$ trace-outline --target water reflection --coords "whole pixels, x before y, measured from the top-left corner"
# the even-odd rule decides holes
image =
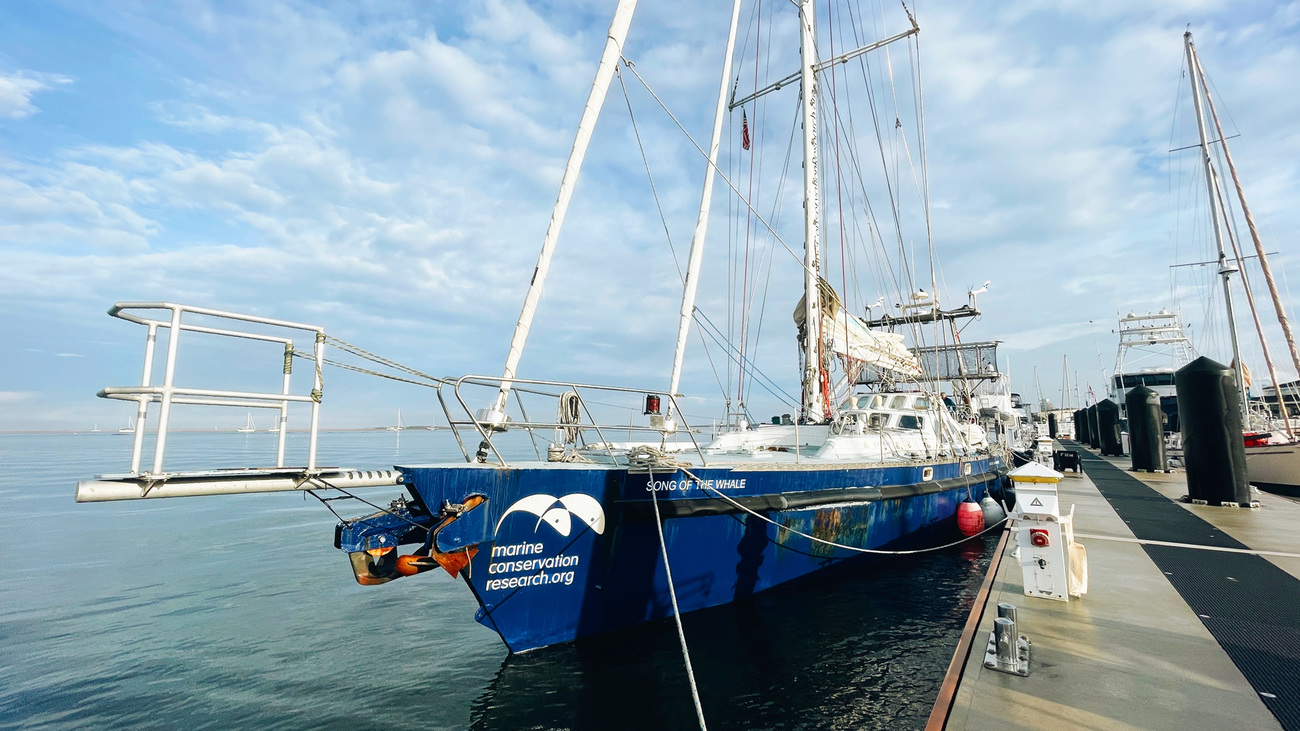
[[[131,439],[113,435],[0,437],[0,459],[11,469],[0,480],[0,534],[40,562],[15,562],[0,597],[0,727],[109,728],[501,728],[691,728],[696,724],[672,621],[507,659],[499,639],[472,621],[476,604],[465,588],[439,571],[376,588],[354,584],[345,557],[330,545],[335,521],[327,510],[297,494],[275,494],[80,505],[70,499],[75,480],[128,466]],[[986,564],[988,545],[980,542],[965,550],[883,562],[844,575],[757,595],[748,601],[686,616],[685,625],[711,728],[916,728],[923,724]],[[321,434],[321,464],[368,467],[463,458],[449,432],[407,431],[398,444],[379,432],[329,432]],[[170,469],[266,464],[275,451],[275,434],[179,433],[169,435],[167,462]],[[290,464],[305,460],[307,434],[290,432]],[[402,493],[396,486],[365,493],[381,502]],[[531,455],[526,436],[504,444]]]
[[[760,594],[749,600],[685,616],[684,623],[708,723],[715,728],[900,728],[923,727],[995,542],[988,538],[939,555],[884,561],[839,575]],[[674,624],[669,620],[578,643],[542,649],[508,658],[471,709],[472,728],[692,728],[696,721]]]

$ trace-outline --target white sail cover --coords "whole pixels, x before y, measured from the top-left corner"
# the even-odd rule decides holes
[[[922,373],[918,360],[903,343],[904,337],[900,334],[871,330],[863,320],[844,310],[832,288],[824,279],[819,282],[823,301],[821,330],[828,346],[833,352],[863,364],[909,377],[919,377]],[[794,319],[801,336],[806,332],[803,297],[794,312]]]

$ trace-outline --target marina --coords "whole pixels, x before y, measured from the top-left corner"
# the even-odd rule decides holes
[[[996,40],[1003,25],[1029,37],[1047,27],[1010,13],[838,0],[692,8],[626,0],[559,8],[506,0],[484,6],[344,10],[279,4],[257,22],[222,25],[259,8],[162,19],[110,9],[0,10],[22,30],[8,42],[30,68],[0,71],[0,134],[27,141],[24,153],[0,149],[0,250],[18,266],[11,327],[15,363],[0,366],[0,551],[13,573],[0,604],[0,728],[405,728],[1300,729],[1300,418],[1286,398],[1300,355],[1288,318],[1287,249],[1266,251],[1291,168],[1237,169],[1228,142],[1242,136],[1202,65],[1187,19],[1164,17],[1121,43],[1077,41],[1110,59],[1105,96],[1131,118],[1174,114],[1168,141],[1117,143],[1078,128],[1044,146],[1062,88],[1020,68],[1088,69],[1075,47]],[[86,37],[132,51],[149,84],[35,69],[68,57],[26,49],[62,23],[83,24]],[[1155,68],[1153,38],[1167,35],[1181,62],[1174,107],[1153,104],[1147,87],[1123,100],[1114,80]],[[311,43],[240,79],[202,50],[228,36],[236,58],[296,45],[267,26],[302,31]],[[122,100],[149,118],[66,131],[108,87],[155,95]],[[1150,174],[1168,172],[1170,264],[1151,255]],[[96,250],[52,261],[72,217],[95,219]],[[146,27],[176,30],[176,50],[135,54]],[[1093,105],[1062,118],[1135,133]],[[1300,29],[1293,7],[1256,27]],[[1116,162],[1110,173],[1083,175],[1102,150]],[[1060,403],[1039,369],[1060,362]],[[1147,286],[1153,266],[1170,273],[1168,294]],[[1245,198],[1255,179],[1264,193],[1259,222]],[[1014,111],[1036,88],[1041,118]],[[1207,23],[1215,49],[1242,43]],[[997,147],[1014,165],[971,152]],[[1118,339],[1113,371],[1102,349]]]

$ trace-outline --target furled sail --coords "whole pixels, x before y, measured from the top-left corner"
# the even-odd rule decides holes
[[[819,288],[822,301],[822,317],[821,330],[828,346],[833,352],[863,364],[909,377],[916,377],[922,374],[918,359],[903,345],[903,335],[871,330],[863,320],[845,310],[833,288],[826,280],[819,278]],[[806,336],[804,301],[802,296],[794,312],[794,319],[801,343]]]

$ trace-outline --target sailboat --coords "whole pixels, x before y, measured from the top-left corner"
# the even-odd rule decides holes
[[[397,417],[396,424],[384,427],[386,431],[396,431],[394,432],[404,431],[406,428],[402,422],[401,411],[399,408],[397,411]]]
[[[902,316],[868,321],[850,312],[822,273],[817,159],[818,75],[829,62],[818,61],[812,0],[797,3],[802,64],[794,78],[802,90],[804,235],[804,294],[794,312],[803,359],[800,416],[753,427],[744,417],[710,443],[670,447],[685,425],[677,399],[684,350],[696,310],[695,298],[727,94],[734,87],[731,66],[739,4],[735,6],[716,110],[706,180],[686,274],[674,362],[667,390],[646,393],[644,412],[656,437],[649,443],[584,442],[581,391],[600,387],[524,381],[515,375],[592,126],[621,51],[636,0],[620,1],[538,262],[500,379],[467,377],[455,383],[494,387],[496,396],[470,420],[448,413],[453,430],[472,428],[482,439],[464,464],[400,467],[410,494],[400,507],[339,524],[335,544],[348,553],[360,584],[380,584],[437,567],[463,577],[481,606],[475,619],[498,633],[511,651],[525,651],[724,603],[873,554],[952,543],[957,505],[998,487],[1005,472],[999,450],[990,448],[984,430],[968,421],[958,422],[927,375],[976,382],[996,376],[993,352],[910,351],[900,334],[880,329],[946,321],[963,313],[942,310],[935,294],[919,292]],[[544,462],[517,462],[503,458],[496,443],[529,417],[506,409],[515,390],[559,387],[559,425]],[[840,362],[848,388],[835,388],[829,371]],[[415,552],[401,556],[398,545],[416,543]],[[855,392],[857,383],[871,384],[875,391]],[[920,29],[913,27],[894,39],[908,39]],[[742,107],[754,95],[730,103]]]
[[[1234,356],[1232,365],[1243,411],[1243,423],[1249,431],[1243,435],[1249,483],[1263,490],[1300,497],[1300,434],[1289,413],[1284,394],[1285,389],[1278,376],[1246,273],[1242,252],[1227,220],[1230,216],[1210,148],[1206,107],[1236,192],[1236,198],[1248,228],[1265,282],[1294,367],[1300,374],[1300,355],[1259,232],[1247,201],[1190,32],[1184,34],[1185,52],[1196,118],[1213,232],[1218,251],[1219,272],[1223,281],[1225,307]],[[1250,425],[1259,422],[1249,410],[1248,375],[1242,356],[1234,314],[1230,278],[1239,271],[1242,277],[1242,283],[1277,401],[1279,419],[1254,430]],[[1225,237],[1232,248],[1232,257],[1225,248]]]
[[[257,431],[251,415],[248,411],[246,423],[243,427],[236,428],[234,432],[241,433],[251,433]]]
[[[129,418],[127,426],[117,430],[117,433],[122,434],[134,434],[136,429],[136,423],[134,418]]]
[[[959,543],[956,514],[991,494],[999,496],[1007,470],[1003,457],[1015,421],[1006,376],[998,371],[997,343],[959,338],[955,322],[979,316],[976,297],[988,287],[969,291],[967,304],[943,309],[933,268],[926,288],[894,282],[898,314],[875,316],[854,304],[845,275],[836,289],[822,253],[824,221],[819,149],[829,148],[835,97],[819,93],[821,79],[892,43],[914,42],[920,29],[908,10],[906,31],[845,53],[819,50],[813,0],[768,9],[798,27],[800,58],[797,72],[739,98],[733,66],[741,2],[734,0],[707,152],[703,188],[683,283],[672,365],[665,387],[641,388],[522,378],[517,370],[593,130],[622,54],[637,0],[619,0],[501,375],[430,379],[465,461],[397,466],[398,477],[367,470],[339,472],[348,485],[402,484],[407,492],[383,511],[338,523],[333,544],[347,553],[356,582],[374,586],[439,568],[462,579],[480,605],[474,619],[498,634],[512,653],[566,642],[747,598],[764,590],[850,564]],[[787,412],[763,424],[752,418],[741,396],[727,395],[726,429],[705,443],[681,407],[683,364],[690,331],[707,325],[696,302],[712,200],[725,119],[741,113],[740,147],[750,149],[749,119],[759,120],[755,99],[782,92],[798,109],[792,171],[802,170],[802,254],[795,254],[747,197],[730,185],[735,210],[754,216],[778,249],[789,248],[802,286],[791,327],[801,360],[788,379],[799,386]],[[251,479],[236,474],[225,487],[212,471],[180,478],[142,474],[78,485],[78,499],[119,499],[335,487],[309,468]],[[742,349],[723,342],[720,346],[746,378],[782,390]],[[629,427],[626,410],[604,423],[600,411],[610,399],[635,400],[638,423]],[[326,337],[319,327],[287,324],[317,333],[316,367]],[[641,441],[614,442],[612,433],[645,434]],[[543,401],[547,409],[525,408],[525,399]],[[320,406],[317,374],[312,407]],[[516,459],[512,447],[534,456]]]

